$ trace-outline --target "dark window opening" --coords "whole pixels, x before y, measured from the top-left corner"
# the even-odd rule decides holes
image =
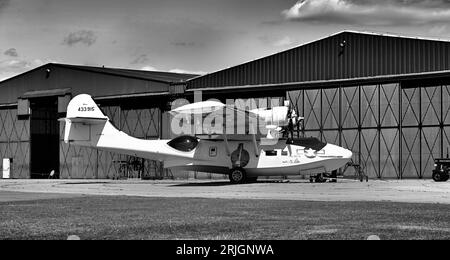
[[[284,156],[288,156],[288,151],[282,151],[282,154],[280,155]]]
[[[322,142],[319,139],[311,137],[310,138],[306,138],[290,139],[287,140],[287,144],[289,144],[303,147],[306,149],[312,149],[316,151],[319,151],[323,149],[327,144]]]
[[[217,155],[217,147],[210,147],[210,153],[209,151],[210,157],[216,157]]]
[[[266,156],[277,156],[277,151],[275,150],[267,150],[269,151],[265,151]]]
[[[177,150],[184,152],[189,152],[193,150],[197,147],[199,142],[197,138],[196,137],[188,136],[181,136],[174,139],[169,142],[168,143],[169,146]]]

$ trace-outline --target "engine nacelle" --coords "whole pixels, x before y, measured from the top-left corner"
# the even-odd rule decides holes
[[[264,121],[267,126],[277,126],[282,127],[287,126],[289,122],[288,118],[289,108],[285,106],[281,106],[283,107],[273,107],[272,109],[268,110],[269,109],[264,109],[252,110],[251,112],[258,115],[259,117],[263,118]]]

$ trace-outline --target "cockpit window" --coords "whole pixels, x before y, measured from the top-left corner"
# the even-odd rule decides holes
[[[168,145],[173,148],[180,151],[185,152],[189,152],[193,150],[197,147],[199,142],[197,138],[196,137],[188,136],[180,136],[168,142]]]
[[[323,149],[327,144],[320,141],[319,139],[311,137],[312,138],[307,138],[289,139],[287,140],[287,144],[288,144],[305,147],[305,149],[311,149],[317,151],[319,151]]]

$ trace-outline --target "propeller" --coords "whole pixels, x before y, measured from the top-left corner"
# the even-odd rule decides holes
[[[287,101],[286,100],[285,105],[289,106],[289,110],[288,117],[289,120],[293,119],[293,131],[301,131],[301,122],[305,119],[302,117],[300,117],[298,106],[294,105],[295,104],[289,101]]]

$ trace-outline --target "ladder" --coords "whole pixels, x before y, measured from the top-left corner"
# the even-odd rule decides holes
[[[353,160],[353,159],[347,163],[344,167],[344,168],[341,174],[345,176],[345,172],[350,168],[352,167],[354,168],[356,173],[355,178],[360,180],[362,183],[365,179],[367,183],[368,181],[368,177],[364,172],[363,168],[360,164],[356,164]]]

